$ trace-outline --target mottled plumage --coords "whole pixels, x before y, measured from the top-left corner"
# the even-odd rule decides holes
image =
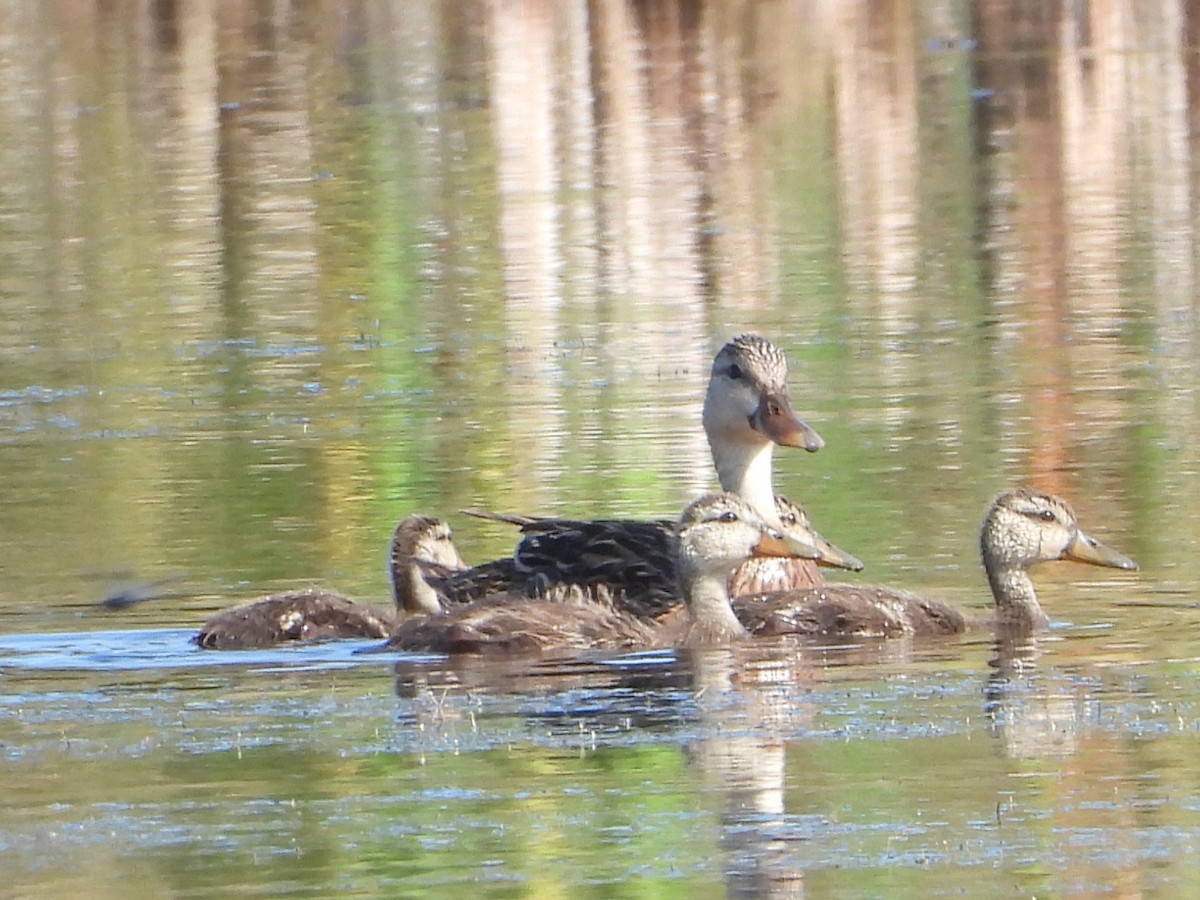
[[[753,553],[787,555],[812,552],[810,548],[780,534],[764,522],[744,501],[732,494],[712,494],[693,503],[682,515],[674,544],[680,589],[687,603],[688,616],[669,628],[627,611],[579,597],[556,600],[496,597],[450,608],[442,614],[400,623],[388,642],[392,649],[420,652],[455,653],[502,653],[556,652],[718,642],[745,636],[745,631],[733,615],[725,584],[732,567]]]
[[[504,515],[470,510],[469,514],[519,525],[523,535],[511,559],[498,560],[433,581],[444,602],[451,604],[473,601],[492,594],[560,600],[587,599],[657,619],[679,603],[674,566],[673,522],[662,520],[589,520]],[[774,344],[758,335],[740,335],[724,345],[714,360],[704,403],[703,422],[722,487],[743,497],[765,522],[795,536],[802,532],[823,543],[800,508],[772,494],[772,452],[776,444],[815,451],[824,445],[820,437],[794,415],[788,394],[786,358]],[[733,578],[738,592],[779,589],[825,582],[812,559],[752,559],[743,563]],[[824,564],[856,569],[862,564],[826,542]]]
[[[465,510],[470,515],[519,525],[523,535],[511,559],[450,574],[448,578],[430,580],[447,604],[467,602],[495,593],[556,601],[583,600],[601,603],[646,619],[658,619],[681,604],[676,567],[677,527],[671,520],[578,520],[556,517],[526,517]],[[803,509],[779,496],[775,503],[783,534],[813,548],[812,558],[820,565],[859,570],[863,564],[817,534]],[[761,561],[791,562],[800,560],[762,556]]]
[[[440,609],[432,581],[464,566],[446,522],[417,514],[401,521],[393,533],[389,561],[395,606],[393,610],[376,609],[333,591],[314,589],[286,592],[267,596],[218,612],[205,623],[195,640],[204,649],[251,649],[271,647],[282,643],[347,638],[386,638],[401,617]]]
[[[973,626],[989,625],[1009,631],[1026,632],[1046,627],[1050,621],[1039,604],[1028,569],[1037,562],[1064,559],[1129,570],[1138,568],[1134,561],[1100,544],[1080,528],[1072,508],[1058,497],[1029,489],[1013,489],[1000,494],[989,507],[980,532],[981,558],[996,605],[991,618],[976,621],[950,605],[909,592],[882,586],[835,584],[786,592],[735,598],[734,609],[751,634],[793,633],[829,636],[891,636],[959,633]]]

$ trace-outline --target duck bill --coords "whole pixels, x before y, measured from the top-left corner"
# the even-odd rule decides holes
[[[811,452],[816,452],[824,446],[824,442],[819,434],[796,415],[786,394],[782,392],[768,392],[763,395],[761,402],[750,420],[752,427],[778,445],[790,447],[799,447]]]
[[[754,548],[753,553],[759,556],[800,558],[817,560],[821,559],[821,550],[813,544],[787,536],[767,532],[763,532],[758,543]]]
[[[864,564],[854,556],[844,551],[821,536],[814,533],[813,542],[819,554],[816,558],[817,564],[822,567],[843,569],[853,571],[860,571],[864,568]]]
[[[1095,565],[1130,570],[1138,570],[1138,565],[1134,560],[1119,553],[1106,546],[1094,538],[1082,531],[1078,531],[1074,539],[1064,552],[1062,558]]]

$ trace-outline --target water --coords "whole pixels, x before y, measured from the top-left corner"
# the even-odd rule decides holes
[[[840,4],[191,4],[134,8],[8,4],[0,24],[0,710],[0,863],[13,896],[422,894],[469,884],[488,895],[1173,896],[1197,894],[1198,517],[1192,49],[1183,9],[1166,2],[1111,17],[1088,5],[1002,17],[986,3],[845,8]],[[362,642],[242,654],[201,654],[188,640],[208,614],[238,599],[316,583],[384,602],[384,546],[397,518],[417,509],[449,516],[468,560],[505,553],[511,532],[455,514],[462,507],[604,515],[670,516],[714,481],[698,418],[708,364],[719,343],[745,329],[767,333],[789,353],[793,402],[828,441],[821,454],[780,453],[776,481],[831,539],[868,563],[862,579],[915,588],[974,610],[987,605],[975,544],[984,504],[1001,488],[1025,482],[1069,497],[1089,531],[1143,564],[1136,575],[1056,563],[1035,575],[1055,628],[1029,646],[997,646],[987,635],[914,646],[758,645],[733,652],[486,663],[363,653]],[[117,611],[99,604],[113,594],[151,599]]]

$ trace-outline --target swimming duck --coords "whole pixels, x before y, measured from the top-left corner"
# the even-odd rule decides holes
[[[450,605],[484,597],[489,594],[511,592],[521,596],[554,600],[591,600],[648,619],[658,619],[676,609],[681,602],[676,569],[678,524],[670,520],[579,520],[556,517],[528,517],[464,510],[469,515],[518,525],[523,535],[512,557],[430,579],[434,590]],[[781,534],[817,549],[816,565],[860,571],[862,563],[818,534],[803,508],[781,496],[774,501]],[[764,561],[792,562],[793,558],[763,557]]]
[[[441,581],[439,589],[446,603],[470,602],[494,593],[554,599],[586,597],[654,618],[679,603],[674,572],[673,521],[610,520],[591,521],[549,517],[510,516],[467,509],[468,514],[518,525],[524,534],[512,558],[485,563]],[[724,345],[714,359],[703,407],[703,424],[722,488],[742,496],[766,523],[788,534],[787,516],[806,515],[798,507],[772,493],[772,464],[775,445],[801,447],[813,453],[825,443],[818,434],[795,415],[788,394],[786,357],[771,341],[757,335],[743,333]],[[739,591],[760,591],[825,583],[814,561],[805,559],[752,558],[743,562],[734,578]],[[855,558],[830,546],[824,564],[856,569],[863,567]]]
[[[399,522],[392,536],[389,566],[395,610],[382,610],[358,602],[339,593],[322,589],[297,590],[267,596],[220,611],[208,620],[194,640],[202,649],[265,649],[286,642],[301,642],[337,638],[385,638],[405,615],[422,614],[441,610],[434,584],[457,569],[465,568],[448,525],[439,519],[414,514]]]
[[[580,596],[555,599],[495,596],[454,607],[439,615],[411,619],[400,623],[389,639],[389,649],[443,653],[517,653],[618,649],[679,644],[718,643],[747,636],[748,632],[733,614],[725,584],[733,567],[753,554],[787,557],[817,558],[819,549],[786,536],[763,521],[745,500],[732,493],[708,494],[688,506],[680,518],[675,535],[675,570],[687,610],[686,618],[669,628],[633,613]]]
[[[1039,562],[1063,559],[1134,571],[1139,566],[1131,559],[1107,547],[1081,529],[1073,509],[1060,497],[1023,487],[1000,493],[989,506],[980,533],[981,560],[995,601],[992,617],[977,621],[950,605],[906,591],[880,586],[839,584],[761,595],[735,597],[734,610],[750,632],[761,635],[791,633],[833,636],[879,636],[955,634],[973,627],[990,626],[1011,633],[1044,629],[1050,621],[1038,602],[1029,567]]]

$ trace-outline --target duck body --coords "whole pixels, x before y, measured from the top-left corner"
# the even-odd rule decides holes
[[[881,638],[961,633],[973,625],[973,621],[962,612],[946,603],[907,591],[881,586],[844,584],[840,583],[792,590],[787,592],[743,595],[733,598],[733,607],[737,616],[751,634],[764,637],[791,634],[830,637],[860,637]]]
[[[473,600],[486,595],[487,573],[498,575],[491,585],[492,589],[525,597],[569,602],[584,601],[618,609],[643,619],[661,620],[683,605],[677,568],[678,528],[672,520],[577,520],[565,518],[513,516],[467,510],[468,514],[518,525],[523,535],[511,559],[459,572],[437,582],[437,589],[448,604]],[[738,580],[747,562],[810,563],[859,571],[863,564],[822,537],[813,527],[804,509],[780,496],[773,500],[783,535],[813,548],[813,560],[788,557],[758,557],[740,562],[730,580]]]
[[[689,614],[669,625],[612,604],[597,603],[592,595],[555,599],[499,596],[451,607],[439,615],[401,622],[389,637],[388,648],[412,652],[505,654],[615,650],[736,640],[748,635],[729,605],[726,581],[732,567],[754,553],[781,555],[813,555],[815,549],[772,529],[738,496],[725,493],[707,495],[689,506],[674,529],[670,545],[675,556],[676,592],[682,594]]]
[[[675,523],[670,520],[579,520],[560,517],[523,517],[466,510],[468,514],[518,525],[523,535],[511,557],[459,572],[435,584],[445,603],[453,605],[491,595],[562,602],[585,602],[624,611],[643,619],[656,619],[681,603],[675,569],[677,540]]]
[[[351,638],[386,638],[404,617],[440,610],[435,585],[465,567],[447,524],[430,516],[412,515],[399,522],[393,534],[389,560],[394,606],[390,611],[363,604],[335,591],[314,588],[273,594],[222,610],[207,620],[193,641],[201,648],[215,650],[263,649],[288,643]]]
[[[988,508],[980,533],[980,554],[995,606],[991,616],[971,617],[945,603],[903,590],[882,586],[838,584],[735,598],[734,609],[750,633],[763,635],[796,634],[829,637],[889,637],[957,634],[976,627],[990,627],[1007,632],[1026,633],[1047,627],[1050,620],[1038,602],[1029,569],[1037,563],[1062,559],[1135,571],[1137,563],[1100,543],[1081,529],[1072,508],[1061,498],[1023,487],[999,494]]]
[[[495,595],[459,606],[439,615],[413,618],[398,624],[388,637],[390,649],[447,655],[466,654],[518,655],[579,652],[593,650],[625,650],[655,645],[659,631],[651,622],[612,607],[581,598],[555,600]]]
[[[396,624],[396,612],[374,608],[336,592],[318,589],[307,589],[279,593],[226,609],[209,619],[194,640],[202,649],[221,650],[263,649],[291,642],[306,642],[336,638],[386,638]]]

